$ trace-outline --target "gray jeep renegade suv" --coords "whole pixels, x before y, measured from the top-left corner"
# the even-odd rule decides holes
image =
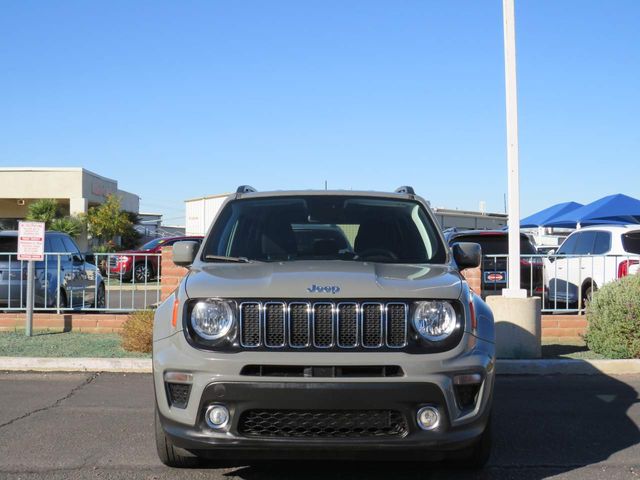
[[[174,261],[190,269],[176,290],[157,310],[154,323],[153,364],[156,399],[156,440],[160,459],[169,466],[191,466],[203,457],[227,461],[308,457],[396,459],[440,459],[453,456],[471,466],[483,466],[491,449],[490,423],[495,361],[493,315],[484,302],[470,290],[459,270],[479,266],[481,253],[477,243],[447,245],[427,203],[408,186],[391,193],[340,191],[301,191],[260,193],[244,185],[222,207],[200,248],[192,241],[174,245]]]

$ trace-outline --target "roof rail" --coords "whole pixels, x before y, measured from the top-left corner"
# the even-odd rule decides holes
[[[241,194],[250,193],[254,193],[258,191],[254,188],[248,185],[241,185],[237,188],[236,193]]]
[[[416,195],[415,194],[415,192],[412,186],[401,186],[395,190],[395,193],[402,194]]]

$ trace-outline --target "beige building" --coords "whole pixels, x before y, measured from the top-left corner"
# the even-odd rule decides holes
[[[137,195],[118,189],[117,181],[101,176],[82,168],[40,168],[19,167],[15,168],[0,168],[0,229],[12,229],[17,228],[17,221],[26,217],[29,205],[36,200],[47,198],[56,199],[65,215],[75,215],[87,212],[89,207],[98,205],[104,202],[107,195],[114,194],[120,198],[123,209],[130,212],[138,213],[140,199]],[[78,239],[82,247],[86,247],[86,239]]]

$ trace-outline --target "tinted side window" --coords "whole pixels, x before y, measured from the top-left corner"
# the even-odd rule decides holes
[[[78,254],[80,253],[78,248],[74,241],[67,237],[62,237],[62,240],[64,244],[66,251],[72,254]]]
[[[601,255],[606,253],[610,251],[611,245],[611,236],[610,232],[596,232],[595,243],[593,250],[593,254],[597,255]]]
[[[17,237],[11,236],[2,236],[0,239],[0,252],[7,253],[17,253]]]
[[[574,252],[577,255],[588,255],[593,253],[594,246],[595,242],[596,232],[592,231],[588,231],[581,234],[577,242]]]
[[[622,244],[625,251],[629,253],[636,254],[640,254],[640,231],[634,231],[622,235]]]
[[[583,234],[577,233],[569,236],[563,243],[557,252],[557,254],[562,255],[570,255],[574,253],[575,248],[578,238]]]

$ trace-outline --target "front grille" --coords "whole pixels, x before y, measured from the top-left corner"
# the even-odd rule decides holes
[[[330,348],[347,349],[360,347],[368,349],[385,348],[402,348],[407,346],[407,330],[408,304],[401,302],[336,302],[320,301],[316,302],[294,301],[288,303],[283,301],[246,301],[240,303],[239,311],[240,325],[240,344],[246,348],[281,348],[285,347],[300,348],[326,349]]]
[[[249,437],[294,437],[317,438],[342,438],[391,437],[403,437],[408,431],[407,422],[400,412],[391,410],[248,410],[241,415],[238,428],[240,434]]]
[[[174,383],[166,383],[169,400],[170,405],[177,408],[186,408],[188,401],[191,387],[192,386],[188,384]]]

